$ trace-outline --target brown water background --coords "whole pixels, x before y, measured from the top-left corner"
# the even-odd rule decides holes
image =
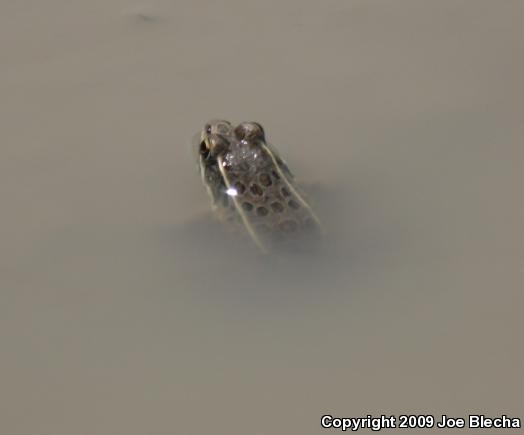
[[[520,1],[448,0],[275,1],[243,2],[88,0],[4,1],[0,12],[0,434],[13,435],[319,434],[321,415],[354,416],[403,413],[466,416],[471,413],[524,417],[523,381],[524,183],[524,3]],[[328,231],[325,251],[307,258],[264,258],[234,240],[205,216],[210,207],[187,142],[206,120],[217,117],[261,122],[296,174],[309,189]]]

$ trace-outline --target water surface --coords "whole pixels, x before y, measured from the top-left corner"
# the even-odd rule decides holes
[[[319,434],[321,414],[345,416],[400,413],[522,415],[522,293],[524,273],[522,105],[524,65],[522,53],[524,7],[519,1],[354,1],[170,2],[27,0],[3,5],[0,16],[1,92],[0,197],[2,206],[0,261],[0,432],[21,435],[120,434]],[[278,260],[262,256],[208,219],[209,202],[197,174],[189,140],[207,119],[258,120],[310,193],[328,231],[326,248],[319,254]]]

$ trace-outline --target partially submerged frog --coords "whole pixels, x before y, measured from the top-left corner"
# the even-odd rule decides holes
[[[220,221],[230,227],[245,231],[262,251],[267,253],[276,249],[300,245],[305,241],[316,240],[322,231],[319,220],[296,186],[293,175],[276,150],[266,142],[264,131],[260,124],[253,122],[243,122],[235,127],[227,121],[215,120],[205,125],[196,144],[200,174],[212,201],[212,206]]]

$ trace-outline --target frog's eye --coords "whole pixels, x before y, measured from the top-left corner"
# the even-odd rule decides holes
[[[208,135],[211,134],[212,129],[210,124],[206,124],[204,128],[204,130]]]
[[[262,127],[259,123],[253,122],[243,122],[236,127],[234,131],[235,135],[238,140],[242,140],[250,142],[255,141],[263,141],[265,137],[264,131]]]

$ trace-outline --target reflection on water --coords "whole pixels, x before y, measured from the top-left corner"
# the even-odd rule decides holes
[[[231,0],[222,5],[163,2],[94,1],[70,6],[55,0],[6,5],[0,18],[2,153],[0,161],[1,234],[0,263],[0,432],[16,434],[88,434],[319,433],[321,414],[353,416],[400,413],[522,415],[522,350],[516,345],[521,327],[524,204],[519,199],[524,175],[520,99],[522,25],[520,4],[473,1],[420,4],[405,0],[389,5],[385,2],[263,3],[250,5]],[[320,249],[300,255],[261,255],[248,240],[225,230],[208,213],[208,201],[186,142],[205,120],[215,117],[259,120],[305,187],[328,233]],[[130,19],[136,11],[154,19]]]

